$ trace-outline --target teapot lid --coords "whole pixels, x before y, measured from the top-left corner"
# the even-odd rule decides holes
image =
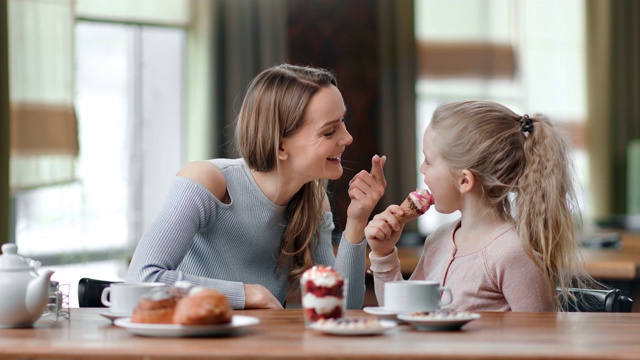
[[[2,255],[0,255],[0,271],[5,270],[28,270],[32,269],[28,261],[23,257],[17,254],[17,246],[12,243],[6,243],[1,246],[2,251]]]

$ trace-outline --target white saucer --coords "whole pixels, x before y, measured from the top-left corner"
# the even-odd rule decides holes
[[[402,314],[398,315],[398,319],[408,322],[418,330],[425,331],[437,331],[460,330],[462,326],[469,322],[481,318],[480,314],[463,312],[464,313],[451,313],[448,315],[441,317],[435,317],[413,316],[410,314]]]
[[[381,334],[398,326],[395,321],[382,320],[378,320],[381,326],[374,328],[343,328],[332,326],[323,325],[318,323],[314,323],[309,326],[310,328],[323,333],[334,335],[352,336],[373,335]]]
[[[232,322],[228,324],[210,325],[196,325],[192,326],[173,324],[153,324],[131,323],[129,318],[124,318],[115,320],[115,325],[126,329],[133,334],[137,335],[155,337],[190,337],[213,336],[227,336],[236,334],[242,329],[246,327],[255,325],[260,323],[259,319],[251,316],[233,315]]]
[[[370,306],[365,308],[364,306],[363,311],[367,313],[375,316],[381,320],[386,320],[399,322],[400,321],[397,316],[400,312],[392,310],[385,309],[384,307],[374,307]]]
[[[108,310],[98,313],[100,315],[112,321],[112,322],[116,320],[117,319],[129,317],[131,316],[131,314],[123,313],[119,313],[111,312]]]

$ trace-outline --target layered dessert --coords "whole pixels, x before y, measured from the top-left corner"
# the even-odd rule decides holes
[[[425,189],[417,189],[408,195],[400,206],[403,210],[404,214],[397,217],[400,222],[404,224],[418,217],[426,212],[430,208],[434,201],[433,197],[429,191]]]
[[[306,325],[315,322],[321,319],[338,319],[343,317],[345,308],[345,296],[346,290],[344,277],[338,272],[330,266],[314,266],[302,274],[301,281],[302,306],[304,310],[305,321]]]

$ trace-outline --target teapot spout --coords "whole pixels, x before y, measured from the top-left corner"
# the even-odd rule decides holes
[[[27,310],[31,315],[41,314],[48,300],[49,284],[51,277],[54,271],[50,270],[44,270],[40,275],[30,281],[28,285],[25,302]]]

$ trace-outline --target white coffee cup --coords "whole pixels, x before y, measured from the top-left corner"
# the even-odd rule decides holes
[[[101,301],[105,306],[109,307],[110,312],[116,314],[130,315],[139,302],[140,298],[153,289],[166,286],[164,283],[142,282],[144,283],[114,283],[104,289],[101,295]]]
[[[441,287],[439,282],[435,281],[427,281],[410,280],[408,281],[393,281],[384,283],[384,310],[400,312],[431,311],[439,310],[443,306],[450,304],[452,300],[452,295],[450,289],[446,287]],[[444,298],[442,296],[446,292],[449,296]]]

